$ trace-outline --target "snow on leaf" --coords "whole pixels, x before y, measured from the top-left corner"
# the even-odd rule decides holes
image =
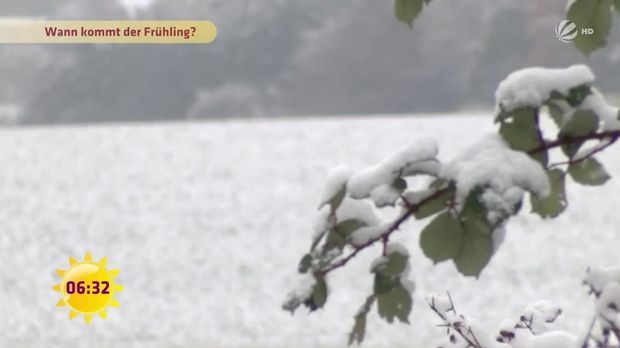
[[[501,112],[510,112],[519,108],[529,107],[538,108],[551,98],[554,92],[565,96],[569,95],[570,90],[581,85],[591,85],[594,81],[594,76],[589,68],[585,65],[575,65],[562,69],[553,69],[537,67],[524,69],[513,72],[504,80],[499,85],[495,93],[497,114]]]
[[[347,190],[351,197],[358,199],[369,197],[374,189],[383,184],[392,185],[395,180],[400,177],[404,177],[416,174],[422,174],[437,175],[440,166],[436,159],[438,151],[437,145],[434,141],[426,139],[426,140],[419,141],[408,148],[394,154],[385,160],[373,166],[367,168],[353,175],[349,180],[347,184]]]
[[[616,282],[620,282],[620,267],[601,267],[599,268],[589,268],[584,279],[584,283],[589,285],[595,292],[601,292],[608,284]]]
[[[620,130],[620,108],[610,105],[596,88],[592,88],[590,93],[584,100],[580,107],[581,110],[589,110],[595,113],[602,123],[602,129],[606,131]]]
[[[376,215],[372,205],[369,202],[347,198],[345,198],[339,207],[336,212],[336,221],[359,220],[363,222],[369,226],[373,226],[377,225],[381,222]]]
[[[298,268],[299,273],[307,273],[310,268],[311,268],[313,259],[311,254],[305,254],[302,258],[299,263]]]
[[[328,292],[327,284],[324,277],[316,277],[316,282],[312,290],[312,295],[310,296],[304,301],[304,305],[310,309],[310,311],[314,311],[318,309],[323,307],[327,300]]]
[[[339,166],[330,171],[325,186],[325,190],[321,199],[321,203],[319,209],[328,204],[331,206],[332,211],[336,210],[342,202],[346,193],[346,183],[352,172],[347,166]]]
[[[298,282],[297,287],[288,293],[286,297],[282,306],[284,309],[291,312],[291,314],[303,303],[313,296],[314,289],[317,283],[316,278],[311,274],[305,274],[300,277]]]
[[[442,317],[446,317],[447,312],[454,310],[452,301],[448,295],[441,295],[433,293],[430,293],[425,296],[425,299],[428,305],[438,311]]]
[[[363,227],[353,232],[350,238],[351,243],[355,246],[359,246],[367,244],[367,243],[380,237],[386,230],[389,226],[376,225],[378,226],[373,226]]]
[[[620,283],[613,282],[606,285],[602,290],[600,295],[597,300],[596,305],[596,310],[599,315],[608,319],[609,321],[616,322],[618,321],[618,314],[620,310]],[[612,323],[603,321],[601,326],[610,328],[612,327]]]
[[[500,197],[505,197],[507,207],[516,204],[521,197],[515,197],[513,188],[519,188],[539,196],[546,196],[550,190],[549,181],[542,166],[525,154],[508,148],[503,140],[494,134],[483,138],[468,149],[454,161],[445,166],[440,176],[446,179],[453,180],[456,184],[456,207],[460,209],[471,191],[479,186],[495,191]]]
[[[398,248],[390,247],[391,243],[386,250],[388,254],[384,258],[384,262],[380,262],[375,265],[372,270],[373,272],[388,276],[400,276],[407,269],[409,256],[407,251],[400,244]]]
[[[328,232],[324,248],[325,252],[326,251],[336,248],[341,249],[346,245],[349,240],[351,235],[356,231],[366,226],[366,223],[360,220],[356,219],[351,219],[342,221],[337,224],[332,228]]]
[[[378,186],[371,191],[370,197],[377,207],[380,208],[387,206],[394,206],[396,202],[400,197],[402,193],[407,187],[407,183],[404,179],[400,178],[396,178],[391,184],[383,184]]]

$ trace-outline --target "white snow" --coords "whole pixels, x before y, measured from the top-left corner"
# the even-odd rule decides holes
[[[380,224],[380,221],[376,214],[372,205],[367,201],[353,199],[346,197],[336,211],[336,218],[339,223],[348,220],[359,220],[370,226],[375,226]]]
[[[407,248],[403,245],[401,243],[395,242],[391,242],[387,245],[386,250],[386,254],[390,255],[391,254],[396,253],[405,256],[409,256],[409,252]]]
[[[604,131],[609,131],[620,130],[620,109],[609,104],[602,95],[596,88],[592,88],[590,93],[584,100],[580,106],[580,109],[593,111],[599,118],[602,123],[602,127]]]
[[[348,166],[343,165],[336,167],[330,171],[326,180],[324,192],[320,201],[322,206],[326,204],[341,190],[346,186],[347,181],[353,172]]]
[[[563,331],[551,331],[540,335],[532,336],[521,344],[516,344],[512,346],[515,348],[579,348],[581,343],[576,336],[567,332]]]
[[[434,307],[438,311],[441,316],[447,317],[447,312],[453,310],[453,304],[450,298],[447,294],[443,295],[438,294],[434,293],[430,293],[425,296],[426,303],[430,307]]]
[[[529,322],[530,327],[534,334],[538,335],[550,330],[554,326],[550,326],[558,317],[562,312],[559,306],[547,300],[542,300],[526,307],[520,315],[526,318]]]
[[[307,299],[312,295],[314,288],[316,284],[316,280],[312,274],[308,273],[299,276],[295,283],[297,287],[290,291],[286,296],[284,301],[283,308],[289,311],[293,312]]]
[[[376,226],[371,226],[363,227],[355,231],[351,235],[351,243],[355,246],[360,246],[365,244],[372,240],[377,238],[385,232],[388,227],[387,225],[380,225]]]
[[[381,184],[373,189],[370,194],[370,198],[375,204],[378,208],[382,208],[388,206],[393,206],[400,197],[400,192],[392,187],[391,185],[387,184]]]
[[[456,158],[464,145],[494,129],[490,115],[433,117],[399,117],[185,123],[174,124],[0,129],[0,277],[0,347],[162,347],[179,346],[283,348],[344,347],[355,314],[372,289],[371,262],[382,253],[379,246],[364,251],[349,264],[328,277],[330,293],[326,308],[308,315],[300,308],[294,316],[280,308],[284,297],[297,280],[297,262],[308,251],[315,209],[323,194],[325,173],[342,162],[356,167],[379,162],[386,154],[411,141],[412,133],[436,137],[443,159]],[[541,221],[526,208],[508,223],[506,239],[478,280],[461,276],[449,262],[434,266],[419,249],[419,231],[429,220],[408,222],[390,238],[408,247],[415,286],[411,325],[387,324],[377,316],[376,307],[369,314],[364,348],[436,347],[444,332],[423,299],[426,292],[451,293],[459,311],[491,325],[519,314],[523,306],[543,298],[551,299],[565,311],[556,325],[576,333],[586,330],[594,311],[593,300],[580,282],[587,266],[617,265],[620,158],[620,145],[612,146],[598,157],[614,178],[600,188],[568,184],[569,207],[559,219]],[[68,267],[67,256],[82,257],[87,249],[96,258],[108,256],[108,266],[121,269],[118,280],[126,289],[117,295],[121,307],[109,309],[107,321],[95,319],[88,327],[80,319],[68,320],[66,309],[54,307],[59,295],[50,289],[58,280],[53,270]]]
[[[537,67],[524,69],[513,72],[504,80],[499,85],[495,94],[497,108],[508,111],[524,107],[539,107],[550,97],[552,92],[555,91],[566,95],[571,88],[586,84],[592,84],[595,78],[589,67],[585,65],[574,65],[567,68],[554,69]]]
[[[529,191],[539,196],[546,196],[550,190],[547,176],[541,165],[523,153],[511,150],[497,134],[490,134],[483,137],[462,153],[458,158],[444,166],[441,177],[457,181],[456,204],[460,207],[471,191],[477,187],[488,187],[480,198],[490,212],[489,221],[495,222],[499,216],[512,213],[516,204],[521,200],[525,191]]]
[[[620,282],[620,267],[593,267],[588,269],[584,281],[593,288],[595,292],[600,292],[609,284],[613,282]]]
[[[610,325],[609,321],[616,323],[620,323],[619,317],[620,305],[620,283],[613,282],[605,286],[600,296],[597,301],[596,306],[597,313],[601,316],[607,320],[600,320],[603,327]]]
[[[347,187],[350,195],[355,198],[365,198],[371,195],[372,191],[379,186],[384,184],[389,185],[397,178],[402,176],[406,176],[418,173],[427,174],[437,174],[439,170],[439,165],[436,159],[438,152],[438,148],[436,142],[430,139],[421,139],[404,150],[395,153],[391,156],[379,163],[356,173],[350,179]]]

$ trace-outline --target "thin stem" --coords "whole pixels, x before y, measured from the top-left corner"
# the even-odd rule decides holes
[[[608,142],[602,146],[596,148],[587,154],[582,156],[580,156],[576,159],[572,158],[568,161],[556,163],[550,167],[554,167],[564,165],[571,165],[579,163],[587,159],[588,159],[596,154],[601,152],[612,145],[618,140],[618,136],[615,136],[610,138]]]
[[[469,338],[466,334],[462,332],[461,327],[449,323],[447,317],[436,308],[435,303],[433,298],[430,305],[431,309],[443,320],[446,326],[453,329],[467,342],[470,347],[479,348],[483,348],[478,341],[470,327],[468,327],[468,332],[472,335],[473,340]],[[451,311],[456,315],[457,315],[452,298],[448,292],[448,296],[451,304]]]
[[[584,142],[590,140],[602,140],[607,138],[611,138],[614,142],[620,135],[620,130],[615,130],[613,131],[608,131],[597,133],[590,133],[582,136],[566,137],[560,138],[556,140],[548,142],[544,142],[539,146],[529,151],[528,150],[528,154],[534,154],[554,148],[564,145],[580,142]]]
[[[344,266],[361,251],[371,246],[382,239],[387,245],[386,241],[392,233],[399,229],[401,225],[405,222],[424,205],[451,189],[450,186],[436,191],[431,195],[423,199],[419,202],[415,204],[411,204],[405,200],[407,209],[398,219],[388,226],[386,230],[377,236],[358,246],[355,246],[353,250],[349,255],[330,265],[324,269],[317,272],[320,275],[324,275],[336,269]]]

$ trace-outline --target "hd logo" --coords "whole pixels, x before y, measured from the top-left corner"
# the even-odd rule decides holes
[[[581,35],[590,35],[594,34],[594,30],[591,28],[583,28],[579,29],[576,24],[569,20],[564,20],[556,25],[555,30],[555,35],[558,40],[565,43],[569,43],[573,41],[578,35],[581,30]]]

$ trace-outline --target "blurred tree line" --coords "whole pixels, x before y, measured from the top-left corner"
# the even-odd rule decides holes
[[[51,19],[210,19],[218,25],[219,35],[215,43],[203,46],[93,45],[0,45],[0,105],[20,105],[20,123],[95,122],[200,118],[387,113],[446,112],[488,108],[497,82],[510,72],[523,67],[535,65],[562,67],[585,59],[569,44],[555,40],[554,29],[565,13],[566,0],[529,1],[489,0],[463,3],[444,0],[434,0],[411,29],[394,20],[391,1],[352,0],[347,2],[289,0],[237,1],[209,0],[155,1],[150,7],[129,11],[119,3],[90,0],[61,0],[45,1],[25,0],[0,4],[0,14],[9,17],[40,16]],[[620,78],[620,26],[615,25],[608,47],[586,60],[599,78],[598,85],[605,91],[617,91],[617,82]]]

